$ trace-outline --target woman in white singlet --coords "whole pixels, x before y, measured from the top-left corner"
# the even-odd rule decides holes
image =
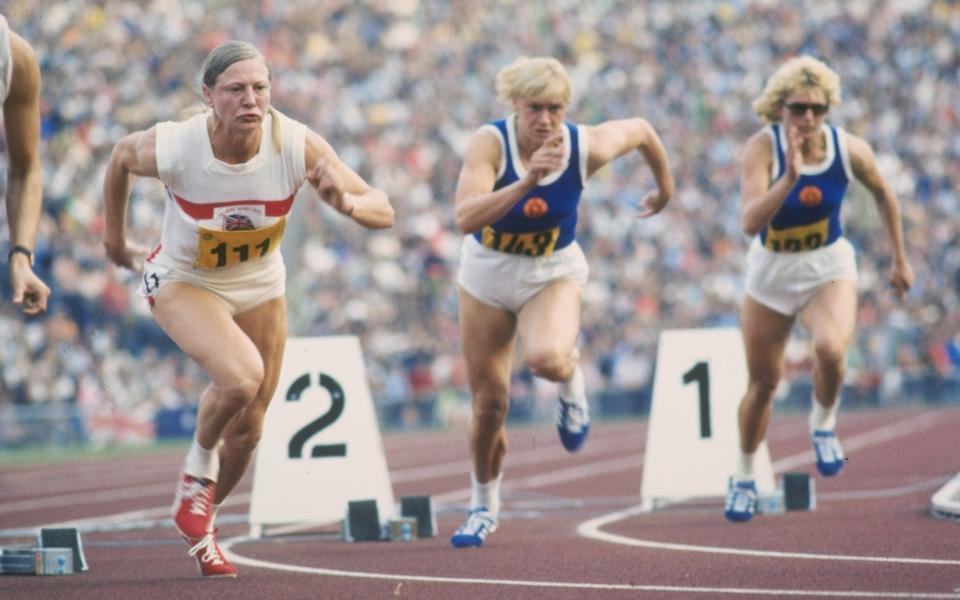
[[[180,123],[163,123],[122,138],[114,148],[105,176],[106,229],[103,243],[112,262],[133,269],[144,255],[144,248],[126,240],[125,225],[131,175],[157,177],[166,187],[167,196],[162,237],[145,261],[141,290],[150,302],[157,323],[183,351],[196,360],[212,380],[200,399],[196,433],[182,469],[173,510],[176,527],[186,539],[204,577],[236,577],[236,569],[226,561],[217,544],[213,524],[216,510],[244,474],[261,434],[265,411],[278,383],[287,329],[283,263],[279,250],[292,201],[304,181],[309,181],[324,202],[367,229],[392,227],[395,215],[386,194],[369,186],[344,163],[322,137],[270,107],[270,71],[261,54],[250,44],[230,40],[212,50],[203,69],[203,97],[208,110]]]

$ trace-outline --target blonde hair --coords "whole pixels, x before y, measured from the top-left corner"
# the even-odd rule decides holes
[[[536,57],[532,58],[523,56],[501,69],[496,78],[496,90],[500,101],[510,105],[517,99],[538,100],[559,99],[568,104],[572,98],[572,87],[566,70],[558,60],[548,57]]]
[[[781,110],[784,100],[795,91],[803,89],[818,89],[823,92],[828,106],[832,107],[838,105],[841,99],[840,76],[823,62],[809,55],[802,55],[790,59],[778,68],[769,79],[761,95],[753,101],[752,106],[755,113],[768,122],[775,123],[781,121]]]

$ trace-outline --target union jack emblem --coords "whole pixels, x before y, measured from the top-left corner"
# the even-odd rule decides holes
[[[228,231],[251,230],[255,228],[251,219],[247,216],[243,214],[238,214],[227,214],[224,218],[224,229]]]

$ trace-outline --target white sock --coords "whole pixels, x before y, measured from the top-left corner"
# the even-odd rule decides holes
[[[819,430],[833,431],[836,427],[837,413],[839,405],[839,400],[830,408],[825,407],[813,396],[812,409],[808,419],[810,431]]]
[[[207,529],[208,534],[214,532],[214,523],[219,511],[223,505],[222,501],[220,504],[212,504],[212,510],[210,522]]]
[[[734,474],[734,479],[738,481],[754,480],[754,463],[755,453],[743,453],[742,450],[739,454],[739,458],[736,470]]]
[[[213,481],[217,480],[219,472],[219,459],[218,446],[211,450],[203,449],[194,437],[193,441],[185,459],[184,472],[193,477],[199,479],[207,479]]]
[[[479,507],[486,507],[489,512],[496,517],[498,515],[500,507],[500,486],[503,476],[502,472],[495,478],[485,483],[481,483],[477,481],[475,474],[471,471],[471,485],[472,491],[471,495],[470,508],[472,510]]]
[[[586,407],[587,403],[584,377],[579,364],[576,364],[571,378],[566,382],[561,383],[559,391],[560,395],[567,401],[573,401],[582,406]]]

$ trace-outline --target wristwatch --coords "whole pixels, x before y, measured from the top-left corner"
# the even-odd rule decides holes
[[[31,250],[23,246],[19,245],[14,245],[10,250],[8,254],[8,265],[12,258],[15,253],[20,253],[25,255],[28,259],[29,263],[32,268],[34,261],[33,254]]]

